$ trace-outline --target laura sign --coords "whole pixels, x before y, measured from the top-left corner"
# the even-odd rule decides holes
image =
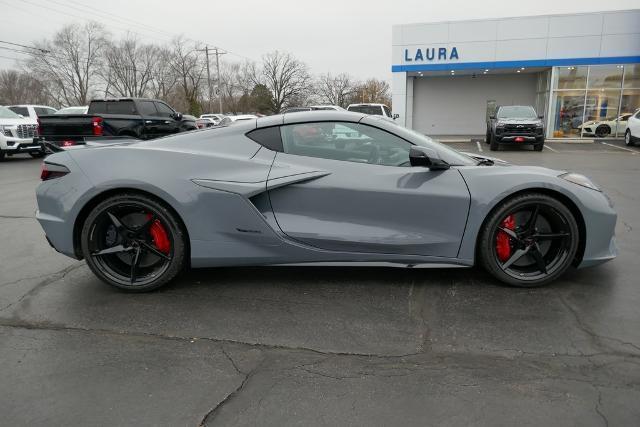
[[[458,60],[459,56],[456,46],[449,49],[445,47],[435,48],[431,48],[419,48],[414,51],[413,49],[405,49],[404,58],[406,62],[414,62],[437,61],[443,61]]]

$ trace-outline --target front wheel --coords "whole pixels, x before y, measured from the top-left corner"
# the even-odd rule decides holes
[[[625,133],[625,143],[627,146],[631,146],[634,145],[633,139],[631,133],[629,129],[627,129]]]
[[[156,289],[172,280],[183,268],[185,257],[185,235],[177,218],[167,207],[150,197],[138,194],[120,194],[109,198],[98,204],[88,215],[81,232],[81,246],[84,257],[91,270],[101,279],[108,284],[127,291],[140,292]]]
[[[480,260],[486,270],[499,280],[510,285],[521,287],[532,287],[544,285],[554,280],[564,273],[574,260],[578,248],[579,236],[577,222],[570,210],[558,200],[545,194],[529,193],[512,198],[493,211],[485,222],[478,246]]]

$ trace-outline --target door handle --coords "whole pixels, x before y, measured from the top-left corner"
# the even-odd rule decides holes
[[[172,123],[168,120],[165,120],[164,123],[165,124],[169,124]]]
[[[154,122],[150,120],[145,120],[145,124],[151,124]]]

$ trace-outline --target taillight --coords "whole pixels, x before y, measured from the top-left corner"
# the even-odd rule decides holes
[[[44,181],[52,179],[61,177],[69,173],[69,169],[62,165],[44,162],[43,162],[41,166],[41,180]]]
[[[93,135],[96,136],[102,136],[103,134],[103,119],[100,117],[93,117],[92,119],[93,131]]]

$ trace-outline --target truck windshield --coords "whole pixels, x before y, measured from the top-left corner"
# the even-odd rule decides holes
[[[537,118],[536,112],[532,107],[528,106],[507,106],[501,107],[498,111],[497,118],[504,118],[502,119],[510,118],[514,118],[533,119]]]
[[[349,105],[348,110],[353,112],[357,112],[369,115],[383,115],[381,106],[361,105],[357,105],[355,106],[350,106]]]
[[[20,116],[9,109],[5,107],[0,107],[0,118],[10,119],[15,118],[20,118]]]

